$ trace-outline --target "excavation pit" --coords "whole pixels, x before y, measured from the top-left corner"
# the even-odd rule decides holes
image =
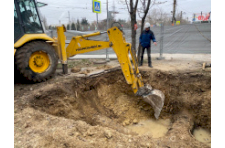
[[[67,79],[60,79],[56,82],[40,86],[24,98],[24,102],[20,102],[22,107],[21,112],[28,113],[27,117],[22,117],[17,121],[26,125],[25,131],[29,129],[34,130],[37,135],[42,133],[43,137],[39,139],[43,142],[38,142],[39,146],[58,147],[62,144],[65,147],[86,147],[152,147],[161,147],[165,146],[170,147],[210,147],[210,145],[200,142],[194,138],[192,130],[195,125],[211,132],[211,73],[191,72],[193,73],[178,72],[176,73],[164,72],[156,70],[146,71],[141,71],[142,76],[145,84],[151,84],[152,87],[161,90],[165,95],[165,103],[158,120],[154,119],[154,112],[150,105],[144,102],[141,97],[135,96],[130,86],[126,82],[120,69],[106,73],[96,76],[77,78],[79,77],[71,77]],[[45,127],[48,130],[45,132]],[[33,134],[28,132],[31,135]]]

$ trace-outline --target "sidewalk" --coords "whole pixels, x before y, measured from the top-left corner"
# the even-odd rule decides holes
[[[163,54],[163,56],[165,59],[166,60],[172,60],[170,59],[177,60],[184,60],[203,61],[210,62],[211,60],[211,54]],[[70,58],[68,58],[72,60],[75,59],[106,59],[106,55],[76,55],[76,56]],[[117,59],[116,54],[109,54],[109,59]],[[157,57],[159,57],[159,54],[151,54],[152,59],[155,60],[156,60]],[[145,53],[144,58],[145,59],[147,59],[147,55]]]

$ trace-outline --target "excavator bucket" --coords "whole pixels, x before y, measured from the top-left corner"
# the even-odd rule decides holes
[[[164,105],[165,96],[162,92],[162,91],[155,89],[151,89],[153,88],[149,85],[145,85],[145,86],[140,88],[136,94],[136,95],[144,97],[143,98],[143,100],[151,105],[154,111],[154,115],[157,120],[159,116],[162,109]]]

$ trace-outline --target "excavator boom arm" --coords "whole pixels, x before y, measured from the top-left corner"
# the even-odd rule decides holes
[[[58,48],[59,58],[61,59],[63,66],[63,72],[67,71],[67,58],[79,54],[94,51],[112,47],[117,56],[117,58],[120,64],[122,71],[127,83],[131,85],[134,93],[138,96],[142,96],[144,101],[148,103],[153,107],[154,111],[155,118],[158,118],[163,107],[165,97],[163,93],[159,90],[154,89],[149,85],[144,85],[142,79],[141,75],[139,72],[136,60],[135,50],[134,52],[131,48],[131,44],[126,42],[123,36],[123,32],[117,27],[113,27],[107,30],[108,38],[109,36],[109,41],[99,41],[89,40],[85,38],[99,35],[102,33],[98,32],[86,35],[73,37],[66,49],[65,44],[65,38],[66,40],[64,33],[65,29],[62,25],[61,27],[57,27],[58,39]],[[131,63],[130,57],[133,61]]]
[[[108,38],[109,36],[109,41],[101,41],[87,40],[86,38],[94,36],[102,35],[100,34],[102,33],[98,32],[86,35],[72,37],[71,41],[67,47],[65,47],[65,38],[64,31],[63,27],[57,27],[59,51],[61,52],[61,56],[62,63],[66,64],[67,62],[67,58],[74,56],[74,55],[95,51],[112,47],[117,56],[119,62],[121,67],[122,71],[127,83],[131,85],[134,92],[136,94],[139,88],[144,86],[143,81],[142,83],[142,78],[139,72],[135,58],[136,58],[135,53],[131,51],[133,50],[131,48],[131,44],[126,42],[124,37],[122,31],[117,28],[118,27],[113,27],[107,30]],[[131,64],[130,57],[132,58],[132,62]]]

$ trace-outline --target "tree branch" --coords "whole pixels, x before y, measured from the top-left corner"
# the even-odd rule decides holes
[[[135,6],[134,9],[136,10],[137,9],[138,1],[139,0],[136,0]]]
[[[148,0],[147,6],[144,12],[144,14],[143,18],[145,19],[146,16],[149,10],[149,5],[150,7],[151,0]]]
[[[127,0],[125,0],[127,7],[129,14],[130,12],[128,5]]]
[[[152,1],[154,2],[151,2],[149,9],[153,7],[155,3],[155,0]]]
[[[137,9],[138,13],[138,15],[141,19],[142,18],[140,14],[140,13],[144,13],[142,12],[141,11]]]

